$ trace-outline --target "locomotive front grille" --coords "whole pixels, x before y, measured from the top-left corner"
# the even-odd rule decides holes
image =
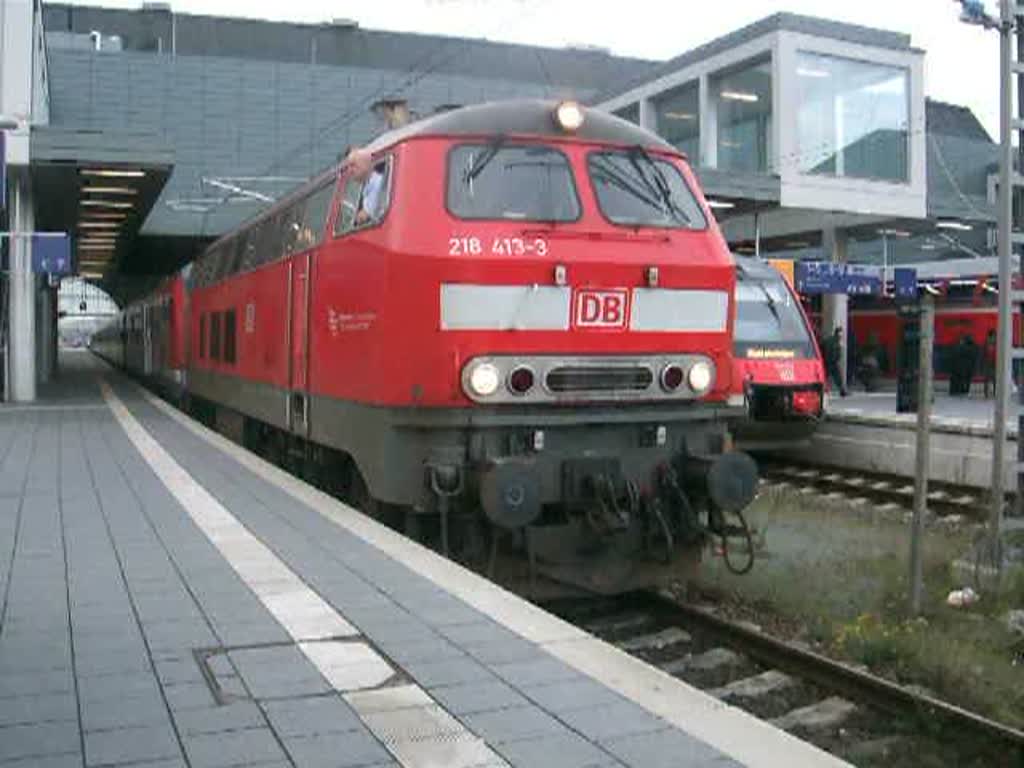
[[[654,381],[654,374],[650,368],[641,366],[562,366],[551,369],[546,375],[545,382],[548,390],[554,393],[618,392],[643,392],[650,388]]]

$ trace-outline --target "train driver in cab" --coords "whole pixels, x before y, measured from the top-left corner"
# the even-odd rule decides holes
[[[349,166],[351,170],[353,179],[363,181],[359,202],[355,218],[355,225],[359,226],[380,219],[385,204],[386,172],[386,164],[383,160],[374,165],[371,153],[364,149],[353,149],[349,155]]]

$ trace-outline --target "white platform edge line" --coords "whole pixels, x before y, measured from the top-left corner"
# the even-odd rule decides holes
[[[791,765],[828,767],[849,766],[846,762],[770,724],[698,690],[546,612],[476,574],[392,530],[305,483],[204,426],[133,382],[148,402],[210,444],[233,457],[236,461],[341,527],[355,535],[524,638],[543,646],[549,653],[729,757],[751,768],[773,768]]]
[[[309,642],[334,636],[359,637],[359,632],[313,590],[221,504],[143,427],[105,380],[100,379],[103,396],[114,417],[143,459],[198,527],[295,642],[299,649],[329,683],[335,676],[321,643]],[[465,753],[465,767],[510,768],[493,749],[418,685],[403,686],[415,690],[433,702],[423,715],[433,714],[432,721],[448,724],[448,730],[458,735],[453,739],[452,750]],[[429,768],[429,756],[417,754],[416,746],[384,738],[390,731],[387,717],[377,713],[368,713],[362,703],[364,696],[375,691],[371,690],[339,691],[364,723],[399,763],[407,768]],[[394,672],[390,664],[367,644],[366,651]],[[452,754],[446,768],[460,768],[459,754]],[[267,573],[276,573],[272,580],[263,581]]]

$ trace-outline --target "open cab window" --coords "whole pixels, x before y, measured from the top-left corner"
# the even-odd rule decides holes
[[[338,237],[353,231],[375,226],[382,221],[390,205],[392,192],[393,158],[389,156],[376,161],[365,178],[359,178],[349,175],[345,177],[339,209],[335,219],[334,236]]]

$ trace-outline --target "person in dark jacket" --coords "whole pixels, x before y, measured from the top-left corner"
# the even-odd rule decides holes
[[[825,339],[822,351],[825,363],[827,379],[835,383],[839,390],[841,396],[845,397],[847,393],[845,382],[843,378],[840,364],[842,352],[842,331],[841,327],[836,327],[831,335]]]
[[[984,397],[988,398],[991,392],[993,397],[995,394],[995,384],[997,353],[997,335],[995,330],[990,330],[987,335],[982,350],[982,368],[984,379]]]

